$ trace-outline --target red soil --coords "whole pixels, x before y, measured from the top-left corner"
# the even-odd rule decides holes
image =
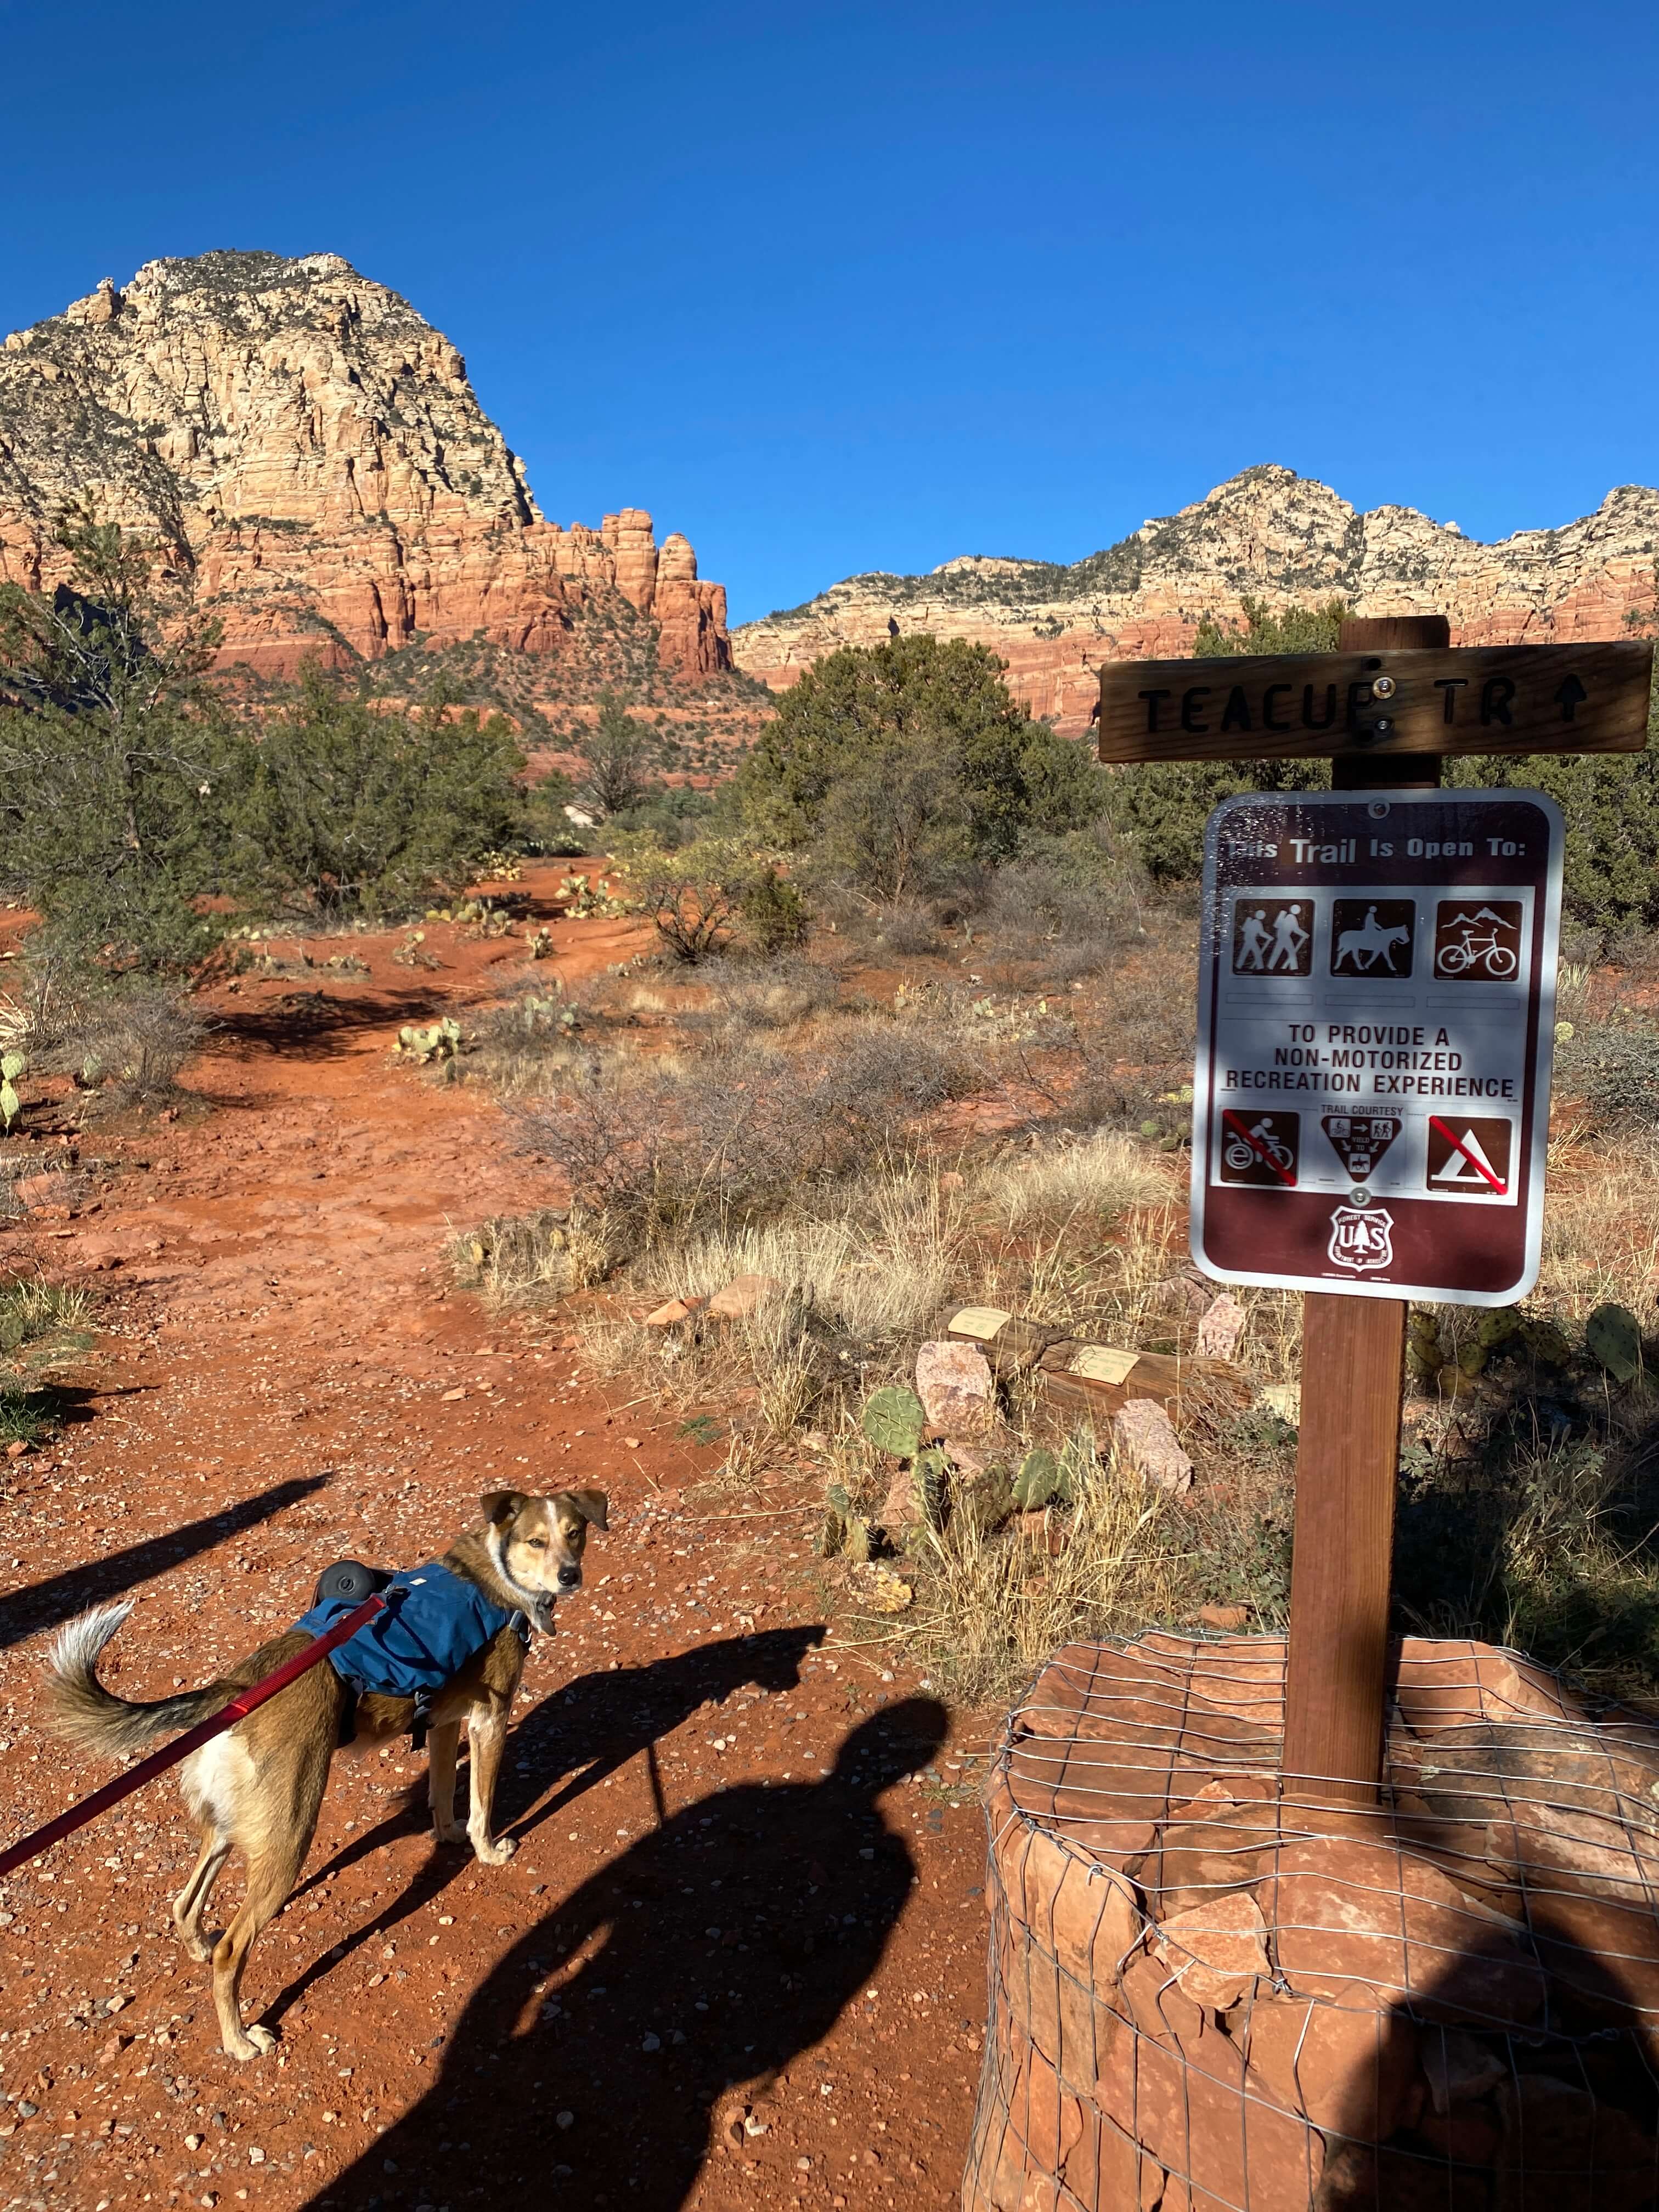
[[[206,1108],[81,1138],[100,1187],[73,1213],[38,1209],[0,1233],[0,1273],[33,1259],[99,1289],[97,1345],[70,1374],[81,1402],[57,1441],[0,1468],[0,1838],[21,1835],[107,1777],[41,1731],[36,1674],[51,1629],[92,1601],[131,1591],[138,1607],[106,1657],[112,1686],[142,1698],[200,1680],[303,1611],[319,1568],[343,1554],[406,1565],[439,1553],[487,1488],[597,1483],[611,1493],[611,1531],[591,1545],[586,1587],[532,1650],[497,1809],[518,1855],[489,1870],[424,1832],[422,1763],[407,1751],[338,1765],[301,1884],[253,1953],[246,2012],[281,2028],[278,2053],[243,2068],[221,2053],[204,1972],[174,1942],[167,1907],[193,1856],[173,1782],[164,1779],[0,1887],[0,2206],[460,2207],[523,2198],[583,2206],[944,2206],[957,2200],[983,2020],[982,1839],[971,1770],[984,1723],[951,1720],[900,1668],[834,1646],[801,1512],[696,1486],[719,1459],[627,1389],[585,1380],[556,1316],[497,1320],[448,1287],[441,1251],[449,1228],[556,1195],[510,1149],[500,1111],[482,1090],[426,1081],[387,1057],[398,1024],[487,999],[520,941],[471,942],[428,924],[438,974],[392,964],[397,937],[345,941],[372,973],[264,979],[211,994],[221,1030],[186,1079]],[[555,921],[556,969],[568,981],[626,956],[639,935],[629,924]],[[321,1004],[296,1016],[279,1002],[315,989]],[[36,1137],[44,1169],[62,1155],[49,1129]]]

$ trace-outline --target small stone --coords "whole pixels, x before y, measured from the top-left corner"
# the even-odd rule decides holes
[[[6,1455],[9,1460],[16,1461],[26,1455],[31,1449],[31,1444],[25,1439],[17,1439],[9,1443],[6,1449]]]
[[[1233,1893],[1210,1899],[1164,1921],[1159,1930],[1157,1954],[1171,1971],[1184,1995],[1195,2004],[1224,2011],[1255,1991],[1257,1981],[1272,1975],[1266,1947],[1266,1923],[1259,1906],[1248,1893]]]
[[[1151,1399],[1132,1400],[1114,1414],[1112,1424],[1115,1452],[1146,1482],[1176,1498],[1184,1497],[1193,1486],[1193,1462],[1182,1449],[1165,1407]]]
[[[988,1427],[994,1413],[992,1369],[982,1351],[975,1345],[948,1340],[925,1341],[918,1349],[915,1369],[916,1389],[924,1408],[929,1432],[970,1439]]]
[[[1200,1319],[1195,1347],[1200,1356],[1231,1361],[1249,1319],[1243,1304],[1229,1292],[1224,1291],[1214,1299]]]
[[[562,2110],[556,2114],[555,2122],[556,2127],[562,2130],[567,2130],[574,2125],[575,2117],[573,2112],[568,2110]]]
[[[910,1468],[902,1468],[895,1476],[877,1520],[879,1526],[891,1534],[921,1523],[925,1518],[915,1500]]]
[[[642,2040],[641,2048],[645,2053],[653,2053],[661,2050],[661,2038],[654,2033],[647,2034]]]
[[[637,1450],[641,1449],[642,1444],[642,1439],[636,1437],[628,1437],[623,1439],[624,1448],[630,1450]]]
[[[459,1386],[441,1393],[441,1402],[453,1402],[464,1400],[467,1395],[465,1386]]]
[[[248,2154],[250,2164],[259,2165],[265,2162],[266,2154],[263,2148],[251,2147]]]
[[[185,2145],[187,2150],[193,2152],[200,2148],[204,2141],[203,2136],[196,2133],[191,2133],[185,2137]]]
[[[680,1325],[694,1317],[707,1302],[702,1298],[688,1299],[676,1297],[669,1301],[645,1316],[643,1326],[655,1329],[666,1329]]]
[[[722,1319],[744,1318],[753,1315],[764,1304],[785,1295],[787,1286],[779,1279],[765,1273],[749,1273],[734,1278],[708,1301],[707,1310],[709,1318]]]

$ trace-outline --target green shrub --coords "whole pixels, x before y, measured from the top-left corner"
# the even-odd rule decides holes
[[[771,953],[800,945],[808,936],[811,916],[806,901],[797,884],[781,876],[775,866],[766,866],[741,896],[738,909],[746,930],[762,951]]]
[[[1598,1124],[1610,1128],[1659,1128],[1659,1026],[1638,1013],[1626,1013],[1608,1022],[1574,1024],[1571,1036],[1558,1040],[1554,1075],[1559,1088],[1582,1095]]]
[[[1104,804],[1103,781],[1085,746],[1062,738],[1011,697],[996,654],[981,646],[913,635],[871,648],[844,648],[822,659],[786,694],[735,779],[735,796],[744,822],[760,845],[811,853],[817,864],[894,902],[950,881],[966,864],[1004,860],[1028,830],[1060,832],[1091,820]]]
[[[507,719],[458,708],[444,686],[434,687],[412,714],[396,712],[344,690],[313,664],[263,726],[252,784],[237,820],[240,888],[255,900],[278,906],[295,902],[334,919],[357,915],[380,916],[417,910],[442,892],[461,889],[483,857],[508,843],[522,808],[514,778],[525,764]]]

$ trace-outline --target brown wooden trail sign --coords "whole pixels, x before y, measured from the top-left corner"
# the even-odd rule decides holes
[[[1654,647],[1647,642],[1617,641],[1579,645],[1395,650],[1112,664],[1102,668],[1098,754],[1103,762],[1315,757],[1362,752],[1372,757],[1642,750],[1645,744]]]
[[[1334,654],[1114,664],[1101,670],[1100,757],[1106,763],[1330,757],[1334,791],[1376,797],[1437,784],[1442,755],[1637,751],[1645,745],[1655,647],[1644,642],[1452,649],[1444,617],[1346,621]],[[1407,1304],[1398,1295],[1340,1295],[1310,1289],[1304,1296],[1303,1377],[1282,1778],[1285,1797],[1323,1808],[1375,1808],[1381,1756]],[[1452,1133],[1408,1132],[1397,1100],[1368,1096],[1322,1100],[1306,1133],[1312,1147],[1329,1146],[1372,1190],[1407,1167],[1424,1182],[1481,1165],[1508,1186],[1523,1138],[1517,1119],[1505,1172],[1492,1161],[1503,1134],[1436,1114]],[[1259,1137],[1247,1165],[1225,1169],[1225,1138],[1215,1140],[1216,1175],[1237,1175],[1245,1196],[1271,1206],[1299,1180],[1297,1147],[1275,1126]],[[1337,919],[1335,878],[1309,945],[1334,963],[1344,926],[1376,939],[1403,919],[1394,915]],[[1443,1207],[1446,1222],[1480,1219],[1486,1200]],[[1441,981],[1454,981],[1443,949],[1430,963]],[[1212,1274],[1236,1279],[1212,1254],[1205,1263]],[[1277,921],[1264,904],[1261,925],[1271,940]],[[1482,796],[1513,803],[1521,794],[1507,789]],[[1534,1114],[1547,1117],[1547,1085]]]

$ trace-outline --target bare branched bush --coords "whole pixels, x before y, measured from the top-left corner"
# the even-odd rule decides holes
[[[999,946],[1015,957],[1041,966],[1044,975],[1065,982],[1106,969],[1142,939],[1140,902],[1135,884],[1124,878],[1075,879],[1050,862],[1027,860],[999,871],[982,926]]]
[[[931,908],[919,902],[895,901],[877,909],[871,921],[869,933],[882,951],[896,957],[924,957],[940,951],[940,929]]]
[[[69,1073],[83,1091],[94,1091],[117,1109],[161,1105],[179,1096],[179,1073],[206,1037],[209,1024],[197,1009],[167,987],[132,984],[114,992],[88,982],[61,963],[49,958],[42,960],[31,975],[27,1010],[32,1027],[30,1060],[36,1072]]]
[[[574,1200],[627,1224],[635,1240],[646,1245],[778,1208],[793,1191],[861,1171],[919,1114],[973,1087],[974,1070],[964,1054],[896,1024],[878,1022],[851,1030],[835,1051],[795,1055],[758,1052],[685,1063],[592,1061],[553,1097],[521,1107],[517,1119],[523,1148],[562,1170]]]
[[[836,1006],[839,984],[833,970],[797,951],[786,951],[764,960],[730,957],[704,968],[709,1000],[703,1016],[689,1018],[692,1027],[702,1021],[739,1036],[750,1032],[789,1030]]]

